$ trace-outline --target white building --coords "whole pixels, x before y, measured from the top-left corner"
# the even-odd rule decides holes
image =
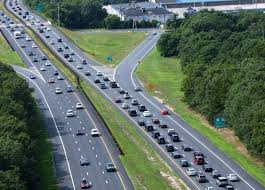
[[[127,4],[117,4],[109,5],[102,7],[107,10],[108,14],[113,14],[118,16],[123,21],[133,20],[138,21],[143,21],[141,20],[149,21],[156,20],[160,22],[161,23],[165,23],[173,14],[164,8],[157,5],[157,4],[150,2],[138,2],[140,3],[131,4],[125,3]]]

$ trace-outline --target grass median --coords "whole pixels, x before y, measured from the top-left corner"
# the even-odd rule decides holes
[[[262,184],[265,186],[265,168],[263,164],[251,157],[246,153],[241,153],[238,147],[243,147],[243,146],[236,137],[232,135],[232,129],[224,129],[218,130],[214,129],[208,124],[204,118],[197,113],[193,112],[183,100],[184,95],[181,89],[182,82],[185,76],[183,74],[181,70],[181,66],[179,60],[175,58],[165,58],[160,56],[156,48],[155,47],[148,55],[137,68],[136,73],[138,77],[143,83],[145,87],[151,95],[157,97],[159,101],[161,101],[170,107],[195,129],[208,139],[212,143],[235,161],[244,169]]]
[[[72,42],[85,52],[89,56],[93,58],[101,63],[111,67],[115,67],[123,59],[138,45],[144,40],[145,36],[145,32],[109,32],[105,31],[92,33],[85,30],[78,31],[74,31],[63,28],[60,28]],[[107,59],[108,55],[112,57],[112,62],[108,61]]]
[[[136,130],[134,125],[132,124],[120,114],[118,109],[114,107],[97,92],[90,86],[85,82],[81,80],[81,85],[85,92],[96,109],[100,114],[107,125],[113,136],[117,142],[120,146],[124,153],[120,158],[134,186],[136,190],[145,189],[160,190],[183,189],[181,190],[187,189],[183,182],[179,179],[169,167],[162,160],[152,147],[146,142]]]

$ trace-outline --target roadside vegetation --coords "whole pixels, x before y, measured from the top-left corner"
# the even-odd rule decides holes
[[[16,52],[12,50],[8,43],[6,41],[2,34],[0,34],[0,62],[1,62],[5,64],[17,65],[18,66],[25,67],[25,65],[19,57],[17,53]]]
[[[82,87],[92,103],[107,125],[108,128],[111,132],[114,138],[120,146],[124,154],[120,158],[136,190],[145,189],[159,190],[163,189],[167,190],[174,189],[186,189],[183,183],[166,164],[162,160],[153,149],[140,135],[135,128],[135,126],[126,119],[122,117],[117,108],[115,108],[97,92],[90,86],[84,81],[81,81],[81,87]]]
[[[104,31],[96,33],[90,33],[90,31],[86,32],[86,30],[76,31],[69,30],[62,28],[61,29],[73,43],[82,49],[88,56],[92,57],[101,63],[109,66],[114,67],[123,59],[140,43],[144,40],[145,36],[145,32],[117,32],[119,33],[111,32],[104,32]],[[112,61],[106,59],[110,56],[112,57]]]
[[[47,136],[39,113],[36,107],[34,100],[31,95],[32,91],[25,80],[17,76],[11,66],[0,63],[0,87],[1,85],[0,94],[1,94],[0,101],[0,172],[0,189],[5,190],[12,189],[16,190],[37,189],[46,189],[57,190],[55,177],[54,177],[50,145],[47,140]]]

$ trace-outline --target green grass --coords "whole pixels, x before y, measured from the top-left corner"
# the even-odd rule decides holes
[[[117,32],[119,33],[109,32],[92,33],[90,34],[86,33],[82,33],[82,31],[72,31],[64,28],[60,28],[69,38],[87,54],[91,57],[103,64],[105,64],[109,66],[114,67],[132,51],[137,45],[143,41],[145,37],[145,33],[141,32]],[[112,57],[112,63],[108,62],[106,59],[110,54]]]
[[[58,188],[55,177],[54,172],[52,156],[52,150],[50,142],[48,140],[48,135],[46,130],[44,126],[44,122],[41,114],[39,110],[36,105],[35,110],[36,108],[36,114],[35,114],[32,126],[34,126],[33,132],[37,138],[35,143],[36,143],[33,150],[34,150],[35,157],[37,161],[37,167],[39,178],[38,184],[37,185],[39,190],[57,190]]]
[[[222,151],[234,160],[243,168],[261,183],[265,186],[265,168],[256,164],[238,151],[234,145],[224,140],[223,137],[214,130],[208,128],[196,114],[188,110],[188,106],[182,101],[184,95],[181,89],[182,82],[185,76],[183,74],[181,70],[180,61],[176,58],[165,58],[160,56],[157,49],[153,49],[149,54],[142,62],[138,67],[136,73],[138,77],[144,84],[150,94],[155,96],[163,100],[163,102],[171,107],[183,118],[195,129],[210,140],[211,144],[212,143]]]
[[[85,92],[96,109],[106,123],[114,138],[117,141],[124,153],[120,158],[134,186],[136,190],[146,189],[159,190],[167,190],[174,189],[171,185],[169,181],[163,177],[160,172],[168,174],[173,179],[179,183],[179,187],[175,189],[187,189],[170,168],[163,162],[159,156],[154,150],[140,135],[135,128],[135,126],[122,117],[117,108],[115,108],[90,86],[85,82],[81,80],[81,85]]]
[[[4,63],[5,64],[15,65],[23,67],[27,66],[22,62],[22,61],[16,52],[11,49],[11,48],[4,38],[2,34],[0,34],[0,62]]]

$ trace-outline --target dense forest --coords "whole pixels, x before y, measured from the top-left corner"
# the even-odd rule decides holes
[[[181,19],[175,17],[169,20],[167,24],[169,31],[162,35],[157,46],[162,56],[175,56],[180,58],[183,72],[185,73],[186,77],[183,83],[183,88],[185,99],[189,106],[206,116],[208,120],[212,123],[215,116],[223,116],[226,121],[226,125],[233,128],[236,134],[246,146],[250,153],[259,157],[265,161],[265,58],[265,27],[265,14],[261,12],[243,12],[228,14],[215,11],[202,11],[194,16]]]
[[[116,3],[129,3],[125,0],[62,0],[58,1],[50,0],[25,0],[26,4],[33,9],[50,18],[54,21],[58,21],[58,2],[60,6],[60,22],[61,26],[72,29],[80,29],[97,28],[101,28],[105,27],[108,29],[115,29],[130,28],[133,26],[131,21],[125,22],[119,21],[119,17],[108,16],[108,15],[105,9],[102,9],[103,4],[104,5]],[[137,28],[153,27],[158,25],[152,22],[145,21],[137,23]],[[117,23],[117,18],[118,18],[118,22]]]
[[[38,171],[36,166],[36,162],[34,150],[35,142],[39,135],[34,131],[33,120],[34,120],[33,116],[36,115],[34,100],[31,95],[32,90],[28,86],[25,80],[17,76],[12,67],[0,63],[0,140],[0,190],[7,190],[12,189],[16,190],[37,189],[38,177]]]

